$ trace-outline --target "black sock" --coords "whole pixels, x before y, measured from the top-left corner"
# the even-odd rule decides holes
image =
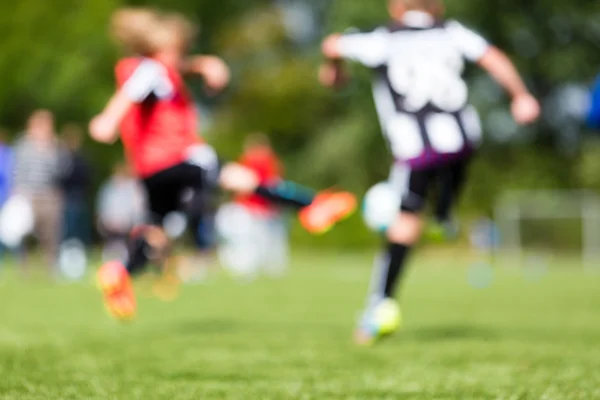
[[[390,243],[387,250],[387,258],[388,266],[384,291],[384,297],[391,298],[395,297],[396,292],[396,288],[405,268],[407,256],[410,250],[410,247],[405,245],[400,244]]]
[[[454,200],[451,194],[447,193],[443,193],[441,197],[438,201],[434,214],[435,219],[438,223],[442,224],[450,221],[450,218],[453,200]]]
[[[255,191],[258,195],[264,198],[280,205],[300,209],[308,206],[313,202],[315,195],[313,191],[309,189],[288,181],[284,181],[274,185],[260,185]]]
[[[146,268],[149,262],[149,254],[151,250],[150,246],[144,237],[141,235],[131,239],[129,251],[129,257],[126,266],[127,271],[132,275],[140,273]]]

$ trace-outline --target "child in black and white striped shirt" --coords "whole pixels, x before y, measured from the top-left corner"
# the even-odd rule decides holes
[[[382,129],[396,163],[402,170],[401,207],[395,220],[388,229],[385,256],[381,258],[371,288],[370,303],[355,337],[359,343],[369,343],[380,336],[391,333],[400,326],[400,311],[394,300],[398,281],[404,269],[409,251],[421,237],[425,201],[433,185],[442,180],[456,186],[457,190],[447,192],[455,196],[462,183],[467,163],[481,138],[481,126],[476,111],[468,103],[468,87],[462,76],[466,61],[478,64],[502,85],[512,97],[511,111],[516,122],[524,125],[536,120],[540,112],[538,102],[529,92],[512,63],[503,53],[476,33],[457,22],[441,18],[444,11],[442,0],[388,0],[388,9],[393,21],[370,32],[330,35],[323,43],[323,53],[329,61],[320,70],[320,79],[325,86],[334,86],[344,80],[342,65],[344,59],[357,62],[373,70],[373,93]],[[452,205],[456,199],[446,199]]]

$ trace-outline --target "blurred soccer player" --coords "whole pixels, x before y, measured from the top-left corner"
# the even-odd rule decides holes
[[[447,174],[459,177],[464,174],[465,162],[472,153],[481,137],[480,124],[476,111],[468,104],[468,88],[462,77],[465,60],[476,63],[484,69],[503,86],[512,97],[511,109],[514,119],[520,124],[532,123],[539,116],[540,108],[535,98],[530,94],[515,68],[507,56],[476,33],[457,22],[442,19],[444,8],[441,0],[388,0],[388,7],[392,22],[371,32],[332,35],[325,39],[322,47],[324,54],[330,61],[321,68],[320,79],[326,86],[335,86],[346,79],[340,60],[346,59],[358,62],[374,70],[374,97],[382,128],[396,162],[405,166],[403,181],[401,210],[387,232],[388,241],[383,255],[378,261],[371,286],[369,304],[354,337],[359,344],[367,344],[381,336],[394,332],[400,325],[400,311],[394,299],[399,280],[405,268],[409,252],[421,236],[425,201],[433,184]]]
[[[280,185],[269,186],[261,185],[253,172],[237,164],[229,164],[220,169],[218,159],[214,151],[197,137],[197,116],[193,102],[182,77],[183,72],[202,76],[208,90],[218,92],[229,83],[229,71],[223,60],[213,56],[185,57],[196,30],[181,14],[161,13],[145,9],[123,9],[113,15],[112,32],[117,41],[135,56],[119,61],[116,67],[118,90],[108,103],[103,112],[90,122],[90,134],[98,142],[113,143],[120,136],[130,162],[146,189],[152,225],[141,228],[132,234],[133,245],[127,265],[116,262],[107,263],[99,270],[98,277],[108,310],[118,318],[131,318],[135,312],[135,299],[130,281],[130,275],[143,270],[150,261],[163,265],[169,253],[170,242],[162,228],[165,216],[179,208],[182,193],[189,189],[200,192],[209,186],[209,179],[218,180],[221,188],[238,193],[255,193],[272,200],[298,209],[300,219],[306,229],[314,233],[326,231],[335,223],[352,212],[355,207],[355,199],[350,193],[326,193],[316,196],[311,193],[297,194]]]
[[[272,276],[278,276],[285,272],[287,266],[288,248],[288,235],[285,221],[280,208],[274,203],[255,194],[244,194],[236,197],[236,203],[239,207],[239,211],[246,217],[241,219],[247,225],[243,231],[230,240],[226,237],[219,250],[223,264],[243,278],[264,272]],[[252,134],[246,138],[244,152],[239,160],[240,164],[253,171],[258,176],[260,184],[267,185],[277,184],[282,180],[283,172],[283,166],[272,148],[268,137],[263,134]]]

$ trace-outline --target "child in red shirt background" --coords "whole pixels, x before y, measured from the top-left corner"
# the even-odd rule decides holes
[[[244,151],[238,162],[243,166],[254,172],[258,179],[260,184],[267,185],[275,184],[282,180],[283,176],[283,167],[281,162],[272,148],[269,140],[267,136],[263,134],[252,134],[247,137],[244,148]],[[267,214],[276,213],[280,210],[271,201],[255,194],[248,194],[244,195],[239,195],[236,199],[237,203],[244,206],[251,212],[259,214]]]
[[[287,270],[289,249],[288,240],[288,231],[284,210],[278,205],[269,200],[255,194],[236,195],[235,204],[225,205],[219,213],[218,218],[222,224],[234,224],[242,229],[231,233],[221,232],[221,243],[218,250],[220,261],[223,266],[239,278],[248,279],[262,273],[272,276],[279,276]],[[237,163],[254,172],[260,184],[265,185],[275,185],[283,182],[283,167],[280,160],[272,148],[268,137],[263,134],[251,134],[246,139],[243,153]]]

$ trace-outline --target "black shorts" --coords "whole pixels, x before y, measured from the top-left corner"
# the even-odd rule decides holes
[[[152,224],[162,225],[165,216],[172,212],[179,211],[196,216],[200,215],[205,207],[205,199],[209,198],[208,194],[214,191],[216,186],[212,173],[195,164],[187,163],[182,163],[157,173],[143,180],[146,191],[151,220]]]
[[[439,192],[440,202],[450,205],[454,203],[459,194],[465,180],[468,166],[470,162],[470,157],[452,161],[438,166],[416,170],[407,171],[407,175],[405,179],[405,188],[402,195],[401,210],[406,212],[419,213],[425,209],[427,198],[433,188],[438,188]]]

